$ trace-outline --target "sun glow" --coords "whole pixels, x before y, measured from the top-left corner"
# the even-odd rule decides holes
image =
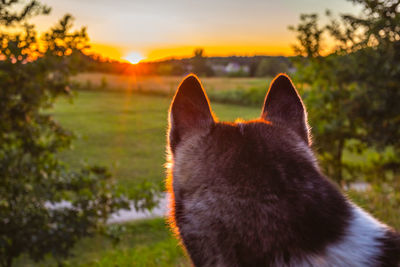
[[[128,61],[133,64],[137,64],[138,63],[145,58],[139,53],[137,52],[132,52],[130,53],[122,59],[124,59]]]

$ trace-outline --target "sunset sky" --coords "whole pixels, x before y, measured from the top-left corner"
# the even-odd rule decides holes
[[[74,26],[87,26],[93,52],[99,53],[106,57],[120,60],[125,59],[136,61],[143,59],[148,61],[174,57],[182,57],[191,56],[195,48],[203,47],[207,56],[246,55],[260,54],[265,55],[288,55],[292,54],[291,47],[295,40],[294,34],[287,29],[288,25],[294,25],[298,23],[300,13],[318,12],[322,15],[327,8],[336,13],[359,13],[359,8],[344,0],[323,1],[319,0],[282,0],[278,1],[242,0],[203,0],[199,1],[153,0],[41,0],[52,7],[51,15],[35,19],[39,30],[47,29],[66,13],[70,13],[76,18]]]

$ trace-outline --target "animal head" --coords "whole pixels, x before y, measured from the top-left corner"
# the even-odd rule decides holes
[[[301,99],[288,76],[280,73],[271,83],[258,119],[245,122],[218,122],[212,111],[206,94],[196,76],[190,75],[181,83],[170,107],[169,120],[168,147],[171,159],[170,176],[167,182],[172,198],[171,223],[177,230],[182,241],[195,265],[260,266],[292,262],[304,252],[312,252],[336,238],[344,228],[347,206],[342,196],[334,186],[321,175],[312,151],[306,111]],[[332,212],[338,214],[332,219]]]
[[[307,122],[307,115],[301,99],[287,75],[279,74],[272,82],[265,99],[261,112],[260,118],[246,122],[240,121],[235,123],[225,122],[218,122],[211,109],[208,98],[200,82],[196,76],[190,75],[180,84],[172,103],[169,115],[169,148],[174,164],[174,188],[185,191],[196,188],[201,185],[220,182],[225,183],[238,182],[239,179],[243,179],[245,183],[259,183],[258,179],[271,180],[269,172],[277,172],[281,169],[309,166],[315,166],[310,146],[309,128]]]

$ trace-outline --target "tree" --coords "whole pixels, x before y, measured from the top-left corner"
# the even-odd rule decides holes
[[[322,35],[325,29],[318,25],[318,14],[300,15],[301,23],[296,27],[291,27],[292,30],[297,32],[298,45],[293,48],[299,55],[294,62],[297,69],[296,80],[309,86],[303,90],[303,98],[308,109],[309,118],[315,142],[314,146],[318,149],[320,159],[325,172],[331,177],[339,183],[343,183],[343,169],[345,168],[343,160],[343,153],[346,147],[349,145],[347,141],[355,137],[355,123],[349,115],[352,104],[352,87],[347,86],[347,81],[343,74],[344,68],[341,61],[335,54],[329,55],[325,57],[321,56],[323,46],[322,42],[323,40]]]
[[[361,5],[363,9],[362,15],[356,16],[344,14],[338,19],[334,19],[330,12],[326,12],[331,22],[327,25],[320,27],[317,14],[302,15],[299,25],[289,28],[297,33],[298,44],[294,47],[299,56],[295,60],[297,71],[296,80],[305,86],[303,91],[305,103],[308,107],[311,123],[315,137],[316,145],[326,171],[340,183],[344,180],[343,174],[344,170],[351,172],[352,166],[343,161],[343,152],[347,150],[355,152],[362,152],[368,147],[379,150],[391,145],[395,149],[395,153],[399,156],[400,134],[398,123],[400,108],[395,104],[400,102],[400,69],[398,65],[400,57],[400,24],[399,1],[365,0],[352,0],[353,3]],[[384,165],[396,172],[400,166],[399,157],[388,157]],[[323,46],[324,34],[334,41],[334,46],[328,53],[328,48]],[[329,55],[321,56],[324,52]]]
[[[192,68],[193,66],[192,72],[200,76],[206,75],[207,76],[211,76],[213,73],[212,69],[207,65],[207,60],[204,56],[204,50],[201,48],[199,48],[194,50],[194,55],[192,59]]]
[[[400,110],[398,104],[400,100],[400,70],[399,66],[400,58],[400,0],[350,0],[355,4],[361,4],[364,13],[360,16],[343,14],[340,21],[334,20],[327,27],[328,33],[336,39],[338,55],[348,55],[349,61],[354,62],[354,68],[348,69],[349,73],[348,77],[352,82],[356,82],[360,88],[356,101],[359,105],[355,112],[362,120],[363,126],[369,134],[365,136],[365,142],[378,146],[392,145],[400,149],[400,128],[398,127]]]
[[[102,167],[88,166],[76,171],[71,171],[58,157],[57,153],[69,146],[72,134],[60,126],[44,109],[51,107],[57,96],[70,95],[69,76],[73,74],[79,64],[79,55],[87,46],[88,39],[85,28],[72,32],[72,17],[67,15],[39,39],[32,24],[28,23],[29,17],[50,13],[50,8],[35,1],[2,0],[0,4],[0,132],[0,266],[11,266],[15,258],[25,253],[35,260],[41,260],[45,254],[50,253],[58,260],[68,255],[71,248],[80,238],[90,235],[101,229],[109,215],[119,209],[128,207],[128,201],[121,195],[117,194],[108,171]]]
[[[260,63],[258,64],[257,69],[255,75],[258,77],[273,77],[280,73],[286,73],[288,70],[288,65],[284,62],[282,58],[276,57],[269,57],[271,58],[266,58],[262,59]]]

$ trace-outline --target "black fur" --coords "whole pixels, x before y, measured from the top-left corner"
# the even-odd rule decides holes
[[[309,131],[308,133],[307,117],[304,106],[301,99],[289,78],[285,75],[278,75],[272,82],[265,99],[261,117],[267,120],[277,123],[284,123],[286,127],[292,128],[295,131],[310,145]]]
[[[296,138],[287,134],[285,129],[271,126],[262,121],[236,125],[218,123],[199,141],[198,148],[193,152],[197,155],[196,162],[201,161],[203,165],[197,171],[194,167],[189,181],[190,185],[184,187],[174,186],[176,215],[175,219],[181,232],[183,241],[196,266],[202,266],[215,255],[220,255],[230,263],[226,266],[268,266],[281,259],[288,264],[293,258],[301,259],[302,255],[318,252],[328,244],[337,240],[343,235],[349,216],[349,208],[345,200],[332,184],[328,181],[308,162],[308,158],[295,150],[286,149]],[[198,195],[206,201],[209,211],[204,211],[207,215],[193,207],[185,208],[185,201],[194,195]],[[202,223],[195,232],[185,230],[193,227],[192,220]],[[286,136],[289,140],[281,140],[281,136]],[[214,251],[218,247],[222,251]],[[209,196],[211,191],[213,196]]]
[[[201,85],[195,77],[191,76],[182,83],[173,101],[170,114],[169,148],[172,155],[172,174],[173,220],[177,227],[180,236],[195,266],[283,266],[303,262],[311,255],[322,255],[327,247],[340,241],[348,234],[346,230],[352,218],[350,203],[333,184],[321,174],[309,145],[308,127],[305,110],[300,98],[287,76],[281,74],[272,84],[265,101],[261,118],[253,121],[237,123],[221,123],[214,120],[208,102]],[[388,232],[387,237],[377,240],[382,245],[382,254],[376,256],[383,266],[393,266],[399,261],[400,243],[394,233]]]
[[[384,238],[377,240],[380,244],[381,242],[382,253],[378,258],[379,262],[382,262],[382,267],[400,266],[400,235],[394,232],[394,231],[388,230],[385,235]]]
[[[183,137],[194,132],[210,126],[213,121],[208,99],[204,92],[199,80],[194,75],[189,76],[181,83],[173,101],[175,104],[171,106],[170,113],[170,125],[169,142],[172,152]]]

